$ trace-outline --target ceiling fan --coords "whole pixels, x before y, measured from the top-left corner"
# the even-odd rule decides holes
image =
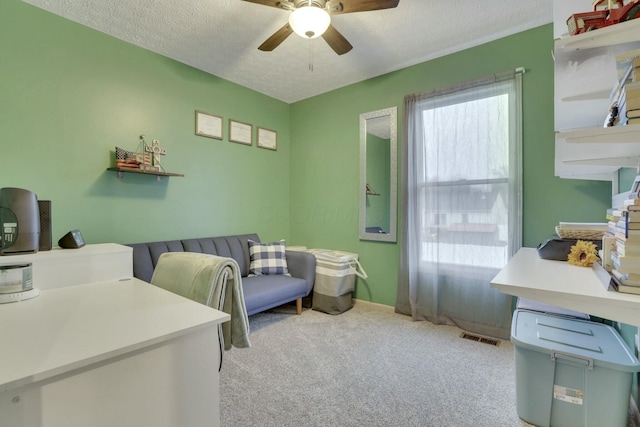
[[[400,0],[265,0],[243,0],[249,2],[292,11],[288,23],[277,31],[257,48],[263,51],[272,51],[277,47],[290,35],[294,32],[305,38],[311,39],[321,36],[339,56],[352,50],[352,46],[341,33],[336,30],[331,23],[330,15],[369,11],[395,8]]]

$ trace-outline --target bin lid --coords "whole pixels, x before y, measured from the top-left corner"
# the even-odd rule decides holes
[[[358,254],[342,251],[337,250],[319,249],[311,249],[308,251],[315,255],[317,259],[333,262],[339,263],[343,263],[351,261],[354,261],[358,259]]]
[[[515,346],[551,355],[552,350],[594,360],[594,366],[600,366],[626,372],[640,372],[640,363],[615,329],[607,325],[590,321],[523,310],[515,310],[512,322],[511,339]]]
[[[523,298],[518,298],[517,307],[515,308],[526,310],[531,310],[551,314],[567,316],[584,319],[586,320],[590,320],[590,316],[588,314],[575,311],[548,304],[542,303],[541,302]]]

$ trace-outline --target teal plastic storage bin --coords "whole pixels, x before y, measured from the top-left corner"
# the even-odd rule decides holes
[[[525,310],[516,310],[513,315],[511,337],[515,347],[517,413],[520,418],[534,425],[544,427],[626,427],[633,375],[640,370],[640,363],[614,328],[604,324]]]

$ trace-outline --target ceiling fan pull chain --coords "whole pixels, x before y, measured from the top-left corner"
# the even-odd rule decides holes
[[[313,50],[312,39],[309,39],[309,71],[313,72]]]

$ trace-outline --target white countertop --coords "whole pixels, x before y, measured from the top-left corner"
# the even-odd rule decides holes
[[[574,266],[562,261],[556,261],[540,259],[535,248],[521,248],[509,262],[506,267],[497,274],[491,282],[491,286],[507,294],[530,299],[636,326],[640,326],[640,295],[627,294],[606,290],[610,276],[601,266],[595,264],[593,268]]]
[[[113,243],[101,243],[86,245],[80,248],[72,249],[63,249],[59,247],[55,247],[48,251],[40,251],[33,253],[27,253],[21,254],[0,256],[0,265],[8,265],[18,263],[32,262],[35,260],[58,260],[66,258],[70,258],[95,256],[99,256],[124,252],[132,254],[133,249],[129,246]]]
[[[42,380],[178,337],[198,329],[210,327],[229,320],[229,315],[181,297],[134,278],[72,286],[42,291],[38,297],[24,301],[0,305],[0,392]]]

